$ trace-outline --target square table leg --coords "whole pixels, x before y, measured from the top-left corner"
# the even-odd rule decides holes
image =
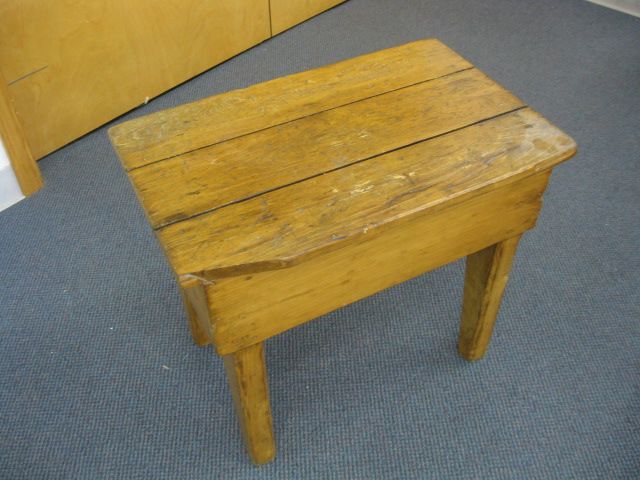
[[[458,348],[460,354],[467,360],[477,360],[483,357],[488,347],[504,290],[507,282],[513,258],[515,254],[520,237],[519,235],[488,247],[467,257],[462,314]]]
[[[225,368],[232,393],[237,414],[248,451],[253,461],[258,464],[268,463],[275,457],[276,449],[272,426],[272,421],[269,397],[267,372],[263,346],[262,342],[223,357]]]
[[[189,298],[189,289],[194,287],[195,282],[190,283],[181,283],[179,287],[192,336],[195,344],[199,346],[205,346],[211,343],[209,337],[198,321],[198,314],[192,302]]]

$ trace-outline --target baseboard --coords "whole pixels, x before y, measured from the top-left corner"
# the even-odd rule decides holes
[[[638,17],[640,17],[640,0],[586,0],[596,4],[597,4]]]

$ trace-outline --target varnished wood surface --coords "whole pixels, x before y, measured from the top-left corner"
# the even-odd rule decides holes
[[[523,103],[476,70],[467,70],[367,99],[205,148],[130,171],[130,175],[152,224],[156,228],[296,182],[446,133],[521,107]]]
[[[475,195],[495,185],[543,170],[572,154],[575,145],[568,138],[530,110],[524,109],[424,142],[341,169],[160,229],[158,235],[177,274],[193,273],[212,278],[290,266],[318,253],[345,245],[362,237],[376,235],[378,229],[403,217],[415,215],[444,204],[449,204],[464,196]]]
[[[257,464],[263,464],[269,462],[275,457],[276,449],[273,431],[268,386],[268,381],[263,344],[259,343],[224,357],[224,363],[236,410],[247,449],[253,461]]]
[[[0,72],[0,138],[10,161],[10,163],[15,174],[22,192],[26,196],[30,195],[40,189],[43,183],[40,171],[36,164],[26,140],[23,129],[16,116],[14,111],[14,107],[9,95],[3,75]]]
[[[226,354],[271,337],[355,301],[523,232],[534,227],[541,204],[541,197],[546,187],[549,172],[542,172],[478,195],[472,196],[461,203],[427,211],[423,214],[397,221],[388,226],[382,234],[371,237],[363,236],[362,240],[286,268],[218,279],[205,283],[214,330],[213,342],[219,354]]]
[[[311,17],[339,4],[344,2],[344,0],[269,0],[271,13],[272,29],[273,36]]]
[[[459,350],[468,359],[480,358],[487,347],[518,238],[535,225],[552,168],[576,153],[573,141],[521,101],[434,40],[415,43],[208,99],[112,128],[110,135],[182,287],[196,344],[212,343],[224,360],[247,447],[255,463],[268,462],[275,454],[263,345],[267,339],[338,308],[464,256],[469,255]]]
[[[122,159],[125,168],[130,169],[244,135],[343,105],[466,69],[473,65],[433,38],[377,52],[316,69],[280,78],[173,108],[114,126],[110,131],[111,138]]]
[[[463,64],[464,60],[433,39],[415,43],[212,98],[120,125],[111,130],[112,140],[129,169],[129,175],[176,273],[214,278],[291,266],[313,255],[346,245],[364,235],[374,235],[381,226],[466,195],[478,194],[493,185],[550,168],[575,153],[573,141],[479,71]],[[258,119],[253,111],[287,85],[289,93]],[[177,151],[187,152],[139,167],[140,158]],[[338,107],[328,103],[326,85],[337,85],[335,97],[341,97]],[[286,118],[300,105],[303,112],[283,124],[271,125]],[[430,65],[416,78],[416,68],[398,69],[404,65]],[[217,113],[224,113],[234,121],[215,123]],[[202,147],[204,137],[214,145]],[[393,82],[392,71],[401,72]],[[277,106],[284,105],[284,118]],[[412,84],[401,87],[408,78]]]
[[[33,1],[4,0],[0,5],[0,67],[9,85],[10,94],[34,156],[38,158],[207,69],[265,40],[270,36],[268,0],[180,0],[129,1],[125,0],[51,0]]]
[[[206,291],[202,282],[192,277],[186,275],[178,279],[179,287],[192,336],[195,343],[201,347],[210,343],[213,336],[212,327],[206,294]]]
[[[468,360],[477,360],[483,357],[488,347],[500,305],[520,236],[514,236],[475,253],[467,257],[462,315],[458,348],[461,355]]]

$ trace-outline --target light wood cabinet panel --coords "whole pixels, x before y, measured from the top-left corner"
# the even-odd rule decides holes
[[[34,157],[39,158],[180,83],[268,38],[270,34],[269,0],[141,0],[134,2],[123,0],[8,0],[0,4],[0,69],[8,84],[8,91]]]
[[[275,35],[295,25],[332,7],[344,2],[346,0],[270,0],[271,10],[272,34]]]
[[[42,180],[41,175],[27,144],[20,124],[15,115],[12,103],[9,98],[6,86],[6,83],[0,71],[0,138],[8,156],[10,163],[18,181],[22,193],[26,196],[33,193],[42,187]]]

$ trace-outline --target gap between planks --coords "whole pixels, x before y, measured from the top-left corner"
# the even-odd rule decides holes
[[[365,97],[329,108],[317,111],[313,113],[296,118],[283,122],[278,123],[243,134],[199,147],[176,154],[161,158],[145,164],[127,169],[127,172],[140,169],[157,163],[204,149],[236,139],[252,135],[256,133],[274,128],[291,123],[320,114],[338,109],[367,100],[409,88],[470,70],[476,68],[472,66],[432,78],[389,90],[384,92]]]
[[[194,214],[188,217],[164,223],[153,228],[155,232],[174,224],[193,219],[203,215],[211,213],[221,209],[227,207],[253,199],[269,193],[289,187],[323,175],[341,170],[409,147],[460,131],[461,130],[511,114],[530,107],[523,105],[514,109],[476,121],[448,131],[425,138],[382,152],[376,154],[335,168],[326,170],[297,180],[252,194]]]

